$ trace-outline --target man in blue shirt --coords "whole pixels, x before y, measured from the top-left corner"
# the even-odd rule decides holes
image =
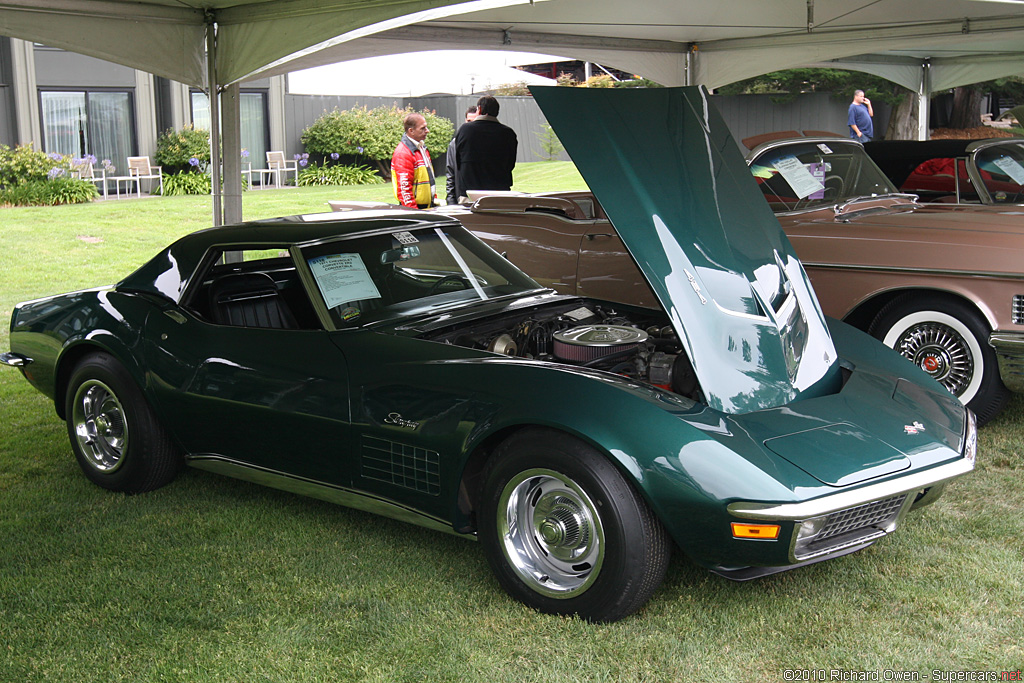
[[[866,97],[863,90],[856,90],[848,111],[848,123],[851,138],[863,143],[870,142],[874,136],[872,119],[873,111],[870,100]]]

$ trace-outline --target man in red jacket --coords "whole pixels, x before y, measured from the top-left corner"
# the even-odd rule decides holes
[[[405,133],[393,154],[391,166],[393,186],[397,200],[403,205],[415,208],[428,208],[437,204],[435,181],[429,154],[424,142],[429,130],[425,119],[421,114],[411,113],[404,120]]]

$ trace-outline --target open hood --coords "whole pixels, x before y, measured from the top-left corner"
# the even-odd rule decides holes
[[[830,393],[838,388],[839,374],[835,349],[803,267],[747,168],[738,146],[702,88],[604,89],[536,87],[530,89],[551,125],[602,206],[670,318],[691,359],[710,407],[734,414],[779,406],[800,398]]]

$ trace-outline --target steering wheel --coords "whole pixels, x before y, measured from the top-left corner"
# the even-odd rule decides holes
[[[458,282],[462,285],[463,289],[467,289],[469,286],[467,279],[461,275],[449,274],[438,279],[431,287],[427,295],[432,295],[440,291],[444,283],[449,282]]]

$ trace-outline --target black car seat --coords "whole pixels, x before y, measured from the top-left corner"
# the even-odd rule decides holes
[[[297,324],[281,295],[272,277],[265,273],[236,273],[221,277],[211,284],[209,291],[210,310],[213,322],[217,324],[247,327],[283,329],[297,329]]]

